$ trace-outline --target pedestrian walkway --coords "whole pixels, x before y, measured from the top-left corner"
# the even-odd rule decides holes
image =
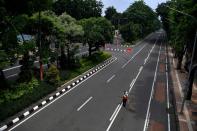
[[[173,89],[172,90],[174,91],[176,102],[176,110],[178,118],[179,127],[180,131],[197,131],[197,86],[195,85],[194,84],[193,89],[192,100],[190,101],[186,101],[182,115],[180,112],[183,98],[184,94],[184,90],[187,79],[188,73],[183,70],[176,70],[176,68],[177,60],[173,58],[173,55],[171,50],[169,47],[169,55],[171,70],[171,75],[173,83],[172,84]]]

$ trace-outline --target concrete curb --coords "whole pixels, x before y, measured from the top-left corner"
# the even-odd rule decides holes
[[[70,82],[70,81],[62,85],[63,86],[60,86],[65,88],[62,89],[63,90],[58,91],[54,94],[45,99],[41,102],[40,102],[35,106],[27,111],[24,112],[14,119],[8,122],[4,125],[0,127],[0,131],[3,131],[11,127],[20,121],[32,114],[36,111],[42,107],[46,105],[57,98],[71,89],[83,81],[97,72],[101,70],[105,67],[109,65],[117,59],[118,58],[112,57],[106,60],[101,64],[100,64],[97,66],[93,67],[93,69],[91,69],[85,72],[88,72],[82,76],[76,80],[70,84],[69,84],[68,83]],[[66,86],[67,83],[68,84],[68,85]],[[75,77],[74,79],[76,79]],[[91,70],[93,71],[90,71]]]

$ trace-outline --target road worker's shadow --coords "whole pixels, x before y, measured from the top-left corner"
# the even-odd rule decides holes
[[[132,96],[129,96],[129,99],[125,108],[126,110],[133,113],[136,112],[135,105],[135,103],[134,96],[130,95]]]

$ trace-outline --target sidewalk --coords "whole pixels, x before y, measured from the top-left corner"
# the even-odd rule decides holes
[[[179,127],[180,131],[197,131],[197,86],[195,85],[194,84],[193,89],[192,100],[190,101],[186,101],[183,112],[183,114],[180,114],[181,107],[183,98],[184,95],[183,90],[185,86],[186,80],[187,82],[187,77],[188,73],[182,70],[181,71],[177,70],[176,71],[176,66],[177,60],[173,58],[173,53],[172,55],[171,50],[169,47],[169,59],[171,68],[170,73],[170,74],[172,78],[172,85],[174,93],[176,100],[176,110],[178,118]]]

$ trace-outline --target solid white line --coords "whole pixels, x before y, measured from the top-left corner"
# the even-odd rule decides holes
[[[116,76],[114,75],[108,79],[107,82],[108,83]]]
[[[144,66],[145,65],[150,56],[150,55],[155,47],[156,43],[157,43],[158,39],[157,39],[154,45],[150,51],[147,57],[144,62]]]
[[[146,43],[137,53],[133,55],[131,59],[126,62],[122,67],[123,68],[130,62],[132,61],[137,54],[141,52],[142,49],[146,46],[148,45]]]
[[[145,122],[144,126],[143,131],[146,131],[148,126],[149,118],[150,106],[154,91],[154,87],[157,75],[158,66],[159,62],[159,59],[161,51],[161,46],[160,44],[160,48],[158,57],[155,71],[154,78],[152,86],[151,94],[150,97],[147,110]]]
[[[135,79],[133,79],[130,85],[129,94],[133,86],[135,81],[137,80]]]
[[[80,111],[82,107],[83,108],[93,97],[92,96],[82,104],[77,110],[78,111]]]
[[[67,94],[83,83],[95,75],[101,71],[103,70],[100,70],[94,74],[90,77],[86,79],[71,89],[69,90],[65,93],[53,101],[49,103],[45,106],[44,106],[37,111],[30,115],[30,116],[23,120],[19,123],[12,127],[9,131],[13,130],[14,129],[29,119],[44,109],[55,102],[56,101],[63,97],[63,96]],[[110,63],[106,66],[102,69],[104,69],[117,60],[116,56],[114,60],[114,61]]]
[[[111,121],[114,117],[114,116],[116,113],[120,105],[119,103],[112,115],[109,120]]]
[[[119,112],[122,107],[122,103],[121,103],[118,109],[113,118],[108,127],[106,131],[109,131],[113,123]]]
[[[168,72],[167,73],[168,69],[168,66],[167,53],[166,53],[166,83],[167,91],[166,89],[167,95],[167,104],[168,110],[170,108],[169,95],[169,85]],[[168,112],[168,131],[171,131],[170,126],[171,128],[170,121],[170,115]],[[167,52],[167,50],[165,46],[165,51]]]

